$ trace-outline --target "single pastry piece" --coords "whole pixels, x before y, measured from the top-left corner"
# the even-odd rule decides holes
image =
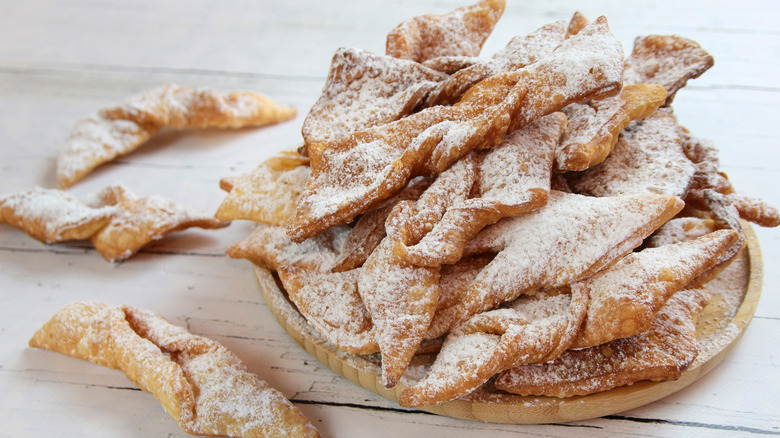
[[[292,119],[296,113],[295,108],[278,104],[269,98],[254,92],[244,91],[223,92],[205,88],[196,88],[167,85],[135,96],[116,106],[103,109],[77,122],[57,158],[56,180],[60,188],[67,188],[97,167],[118,157],[129,153],[138,148],[160,129],[166,127],[177,129],[198,128],[237,128],[270,124]]]
[[[326,273],[290,266],[281,266],[277,272],[290,300],[294,303],[299,311],[321,336],[346,353],[363,355],[377,353],[379,349],[375,336],[374,326],[357,290],[360,268],[344,272]]]
[[[473,5],[459,8],[444,14],[416,16],[400,24],[387,35],[386,46],[386,54],[397,58],[406,59],[421,63],[429,59],[445,56],[477,56],[486,40],[505,9],[505,0],[483,0]]]
[[[226,180],[221,181],[220,186],[229,189],[228,194],[219,206],[215,215],[217,219],[225,221],[234,220],[247,220],[272,225],[283,226],[292,214],[299,197],[305,186],[309,175],[308,159],[293,151],[285,151],[262,163],[250,173]]]
[[[25,232],[32,237],[44,243],[52,243],[73,240],[88,239],[100,229],[106,225],[117,212],[117,208],[112,206],[106,206],[95,208],[91,207],[74,196],[61,190],[37,187],[17,193],[0,196],[0,223],[6,223]]]
[[[565,132],[557,151],[555,170],[559,172],[582,170],[604,161],[618,140],[618,134],[633,121],[650,116],[666,99],[666,91],[659,85],[645,84],[625,85],[619,95],[597,100],[593,100],[580,104],[571,104],[562,110],[567,115],[568,123]]]
[[[160,196],[139,197],[124,186],[118,184],[107,187],[97,194],[90,204],[96,207],[114,206],[117,212],[108,223],[91,237],[92,243],[96,249],[106,260],[114,262],[121,261],[131,256],[147,244],[169,233],[193,227],[212,229],[226,227],[230,223],[220,221],[205,213],[181,205]]]
[[[613,150],[600,165],[586,170],[572,186],[575,192],[595,196],[611,196],[623,194],[650,193],[666,194],[684,198],[692,184],[695,168],[682,150],[677,121],[671,108],[662,108],[645,119],[634,122],[621,133]]]
[[[433,87],[439,82],[446,78],[446,74],[431,69],[412,61],[372,53],[351,48],[341,48],[334,54],[322,93],[310,110],[303,123],[302,132],[307,152],[317,156],[319,151],[309,151],[318,148],[317,144],[340,139],[360,130],[395,121],[415,111]]]
[[[344,243],[351,231],[351,227],[344,225],[333,227],[315,236],[298,243],[291,241],[282,227],[259,224],[249,236],[234,244],[227,250],[227,255],[232,258],[240,258],[249,260],[253,263],[275,271],[284,266],[292,266],[318,272],[328,272],[335,263]]]
[[[677,379],[686,371],[698,355],[699,345],[696,336],[696,321],[710,298],[710,293],[704,289],[685,289],[673,295],[656,316],[647,332],[630,337],[618,339],[605,344],[585,349],[567,351],[553,361],[545,364],[524,365],[502,372],[494,382],[497,389],[522,395],[540,395],[558,397],[566,397],[591,394],[644,380],[660,381]]]
[[[662,85],[667,90],[667,97],[664,106],[669,106],[672,102],[677,91],[686,85],[687,80],[697,78],[714,65],[714,58],[708,53],[695,41],[676,35],[651,35],[636,37],[632,52],[626,60],[624,78],[625,84],[634,84],[645,83]]]
[[[643,240],[682,209],[684,203],[676,197],[653,194],[599,198],[556,192],[551,192],[548,205],[519,217],[504,219],[486,228],[467,244],[465,254],[497,253],[490,263],[482,269],[470,285],[463,299],[451,307],[437,311],[430,329],[442,335],[472,315],[492,308],[501,303],[514,300],[521,295],[538,289],[560,287],[589,276],[611,264],[641,244]]]
[[[30,346],[50,350],[119,370],[143,390],[152,394],[187,433],[199,435],[225,435],[239,437],[319,437],[318,432],[296,407],[279,392],[248,371],[240,359],[218,342],[190,333],[183,328],[169,323],[156,313],[128,306],[116,306],[86,301],[69,304],[57,312],[29,341]]]

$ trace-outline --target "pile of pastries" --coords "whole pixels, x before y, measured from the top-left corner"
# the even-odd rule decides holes
[[[400,392],[400,405],[414,407],[435,405],[465,396],[489,382],[498,390],[523,395],[567,396],[588,394],[643,380],[677,379],[699,353],[694,324],[712,295],[705,287],[745,248],[744,219],[767,227],[780,224],[777,210],[762,201],[737,193],[719,167],[716,148],[677,123],[672,104],[678,90],[713,66],[713,59],[698,43],[680,36],[639,36],[627,55],[602,16],[591,21],[580,13],[511,39],[505,48],[486,58],[478,53],[506,7],[502,0],[486,0],[439,15],[418,16],[403,22],[388,34],[385,55],[354,49],[340,49],[334,54],[323,92],[304,120],[302,146],[278,153],[247,174],[223,179],[221,185],[228,193],[216,215],[219,220],[250,220],[258,223],[254,232],[228,249],[228,256],[247,259],[272,271],[299,312],[321,336],[347,354],[381,357],[381,382],[388,388],[398,385],[416,354],[436,354],[423,376]]]

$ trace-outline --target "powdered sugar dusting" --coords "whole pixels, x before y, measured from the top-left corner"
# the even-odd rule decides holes
[[[0,221],[10,224],[27,232],[33,237],[47,243],[69,240],[85,239],[90,237],[107,223],[117,213],[117,209],[111,206],[91,207],[69,193],[59,190],[36,187],[32,189],[0,197]]]
[[[684,197],[690,187],[695,170],[693,165],[683,152],[678,133],[678,127],[676,119],[670,110],[658,110],[655,114],[641,121],[635,122],[622,132],[610,155],[599,166],[586,170],[574,187],[575,191],[596,196],[612,196],[620,194],[632,194],[650,192]]]

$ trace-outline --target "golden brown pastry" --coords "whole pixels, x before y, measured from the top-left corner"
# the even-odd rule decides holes
[[[469,286],[463,300],[448,308],[437,311],[430,329],[442,334],[472,315],[492,308],[503,302],[514,300],[522,294],[542,288],[560,287],[589,276],[609,265],[641,244],[642,240],[681,210],[683,203],[678,198],[652,194],[603,198],[596,198],[551,191],[549,203],[544,207],[523,216],[505,219],[485,229],[469,242],[464,254],[497,253],[490,263],[480,272]]]
[[[118,211],[114,206],[91,207],[74,196],[61,190],[36,187],[35,188],[8,195],[0,196],[0,223],[6,223],[25,232],[32,237],[44,243],[52,243],[73,240],[88,239],[107,224]]]
[[[566,130],[556,153],[555,170],[561,172],[583,170],[604,161],[618,140],[618,136],[632,121],[650,116],[665,100],[666,92],[661,86],[648,84],[625,85],[619,95],[580,104],[571,104],[562,110],[568,119]]]
[[[662,85],[667,90],[667,97],[664,106],[670,106],[678,90],[685,86],[688,80],[697,78],[714,65],[714,58],[695,41],[676,35],[649,35],[637,37],[634,42],[633,50],[626,60],[624,79],[626,84],[650,83]]]
[[[590,394],[643,380],[676,380],[692,364],[700,351],[696,336],[696,321],[710,298],[710,293],[704,289],[686,289],[673,295],[657,315],[648,331],[635,336],[615,340],[609,343],[585,349],[567,351],[550,363],[516,367],[501,373],[495,381],[495,387],[501,390],[522,395],[541,395],[559,397]]]
[[[309,176],[308,159],[293,151],[284,151],[268,159],[251,172],[228,180],[223,179],[220,183],[229,193],[221,203],[215,215],[217,219],[225,221],[234,220],[247,220],[272,225],[283,226],[291,215]]]
[[[318,432],[296,407],[279,392],[247,370],[239,358],[215,341],[189,333],[181,327],[170,324],[156,313],[128,306],[114,306],[86,301],[69,304],[56,313],[29,341],[30,346],[51,350],[122,371],[128,378],[145,391],[151,393],[186,432],[199,435],[224,435],[240,437],[319,437]]]
[[[170,84],[132,97],[121,104],[103,109],[77,122],[65,144],[58,154],[56,176],[59,188],[67,188],[101,165],[136,149],[163,127],[178,129],[193,128],[236,128],[281,122],[293,118],[296,113],[295,108],[279,104],[267,97],[254,92],[244,91],[223,92],[205,88],[184,87]]]
[[[490,33],[505,9],[505,0],[483,0],[475,4],[459,8],[441,15],[424,15],[411,18],[400,24],[387,35],[386,46],[386,54],[395,57],[420,62],[443,56],[477,56]]]
[[[222,222],[207,214],[184,206],[157,195],[145,197],[140,197],[122,185],[117,184],[105,188],[97,195],[92,204],[99,207],[108,206],[116,206],[117,212],[105,226],[91,236],[91,240],[96,249],[106,260],[114,262],[126,259],[134,254],[144,246],[152,241],[160,238],[169,233],[193,227],[212,229],[226,227],[230,222]]]

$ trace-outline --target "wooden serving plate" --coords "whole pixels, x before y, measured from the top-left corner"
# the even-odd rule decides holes
[[[482,390],[463,399],[454,400],[441,405],[420,408],[425,411],[446,416],[487,422],[529,424],[573,421],[599,417],[632,409],[663,398],[691,384],[717,365],[730,352],[741,337],[754,314],[762,289],[763,267],[759,246],[755,233],[749,224],[743,223],[747,239],[747,249],[717,278],[707,285],[714,297],[704,311],[697,325],[697,336],[701,345],[701,351],[695,362],[678,380],[661,382],[644,381],[594,394],[564,398],[513,395],[496,391]],[[380,380],[380,370],[376,358],[351,355],[342,352],[321,337],[307,322],[288,299],[274,275],[266,269],[255,265],[255,272],[260,291],[278,322],[299,345],[320,362],[348,380],[374,393],[396,402],[401,391],[413,381],[405,378],[393,389],[385,389]]]

